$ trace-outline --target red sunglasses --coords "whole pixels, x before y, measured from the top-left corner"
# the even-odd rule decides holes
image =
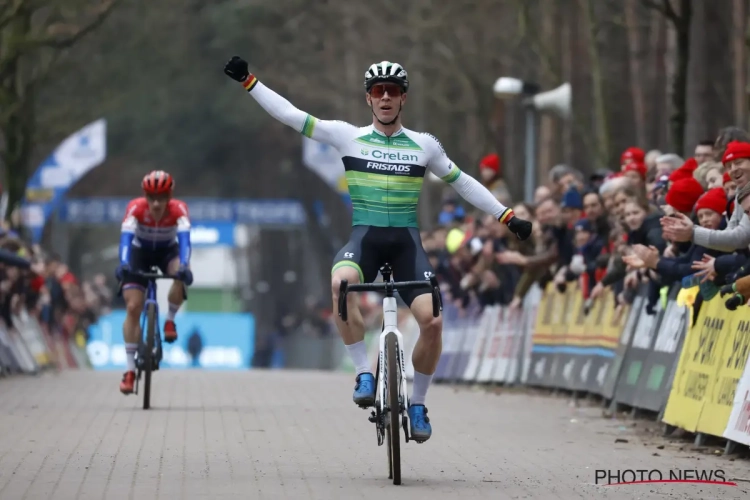
[[[386,91],[390,97],[399,97],[403,94],[401,87],[395,84],[377,84],[372,86],[369,93],[374,98],[379,99],[385,95]]]

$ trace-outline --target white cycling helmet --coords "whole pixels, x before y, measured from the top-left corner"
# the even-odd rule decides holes
[[[404,92],[408,92],[409,84],[406,70],[400,64],[387,61],[373,64],[369,67],[365,75],[365,79],[364,84],[368,93],[374,84],[385,82],[391,82],[400,85]]]

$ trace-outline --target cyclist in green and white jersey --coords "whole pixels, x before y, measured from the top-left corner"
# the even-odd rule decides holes
[[[308,137],[336,148],[342,157],[353,210],[353,228],[350,240],[337,255],[332,266],[332,289],[334,313],[340,333],[357,371],[353,402],[364,408],[374,405],[376,389],[366,350],[363,319],[353,295],[348,298],[348,322],[342,322],[337,311],[339,284],[344,278],[350,283],[373,282],[382,264],[390,263],[396,280],[422,280],[434,272],[421,243],[417,221],[417,207],[423,179],[428,170],[449,184],[467,201],[478,208],[493,215],[522,240],[531,236],[531,223],[515,217],[511,209],[504,206],[481,184],[460,170],[448,157],[437,139],[431,135],[406,129],[401,124],[401,111],[406,102],[409,85],[406,71],[398,64],[385,61],[370,66],[365,75],[366,102],[372,111],[373,119],[371,126],[359,127],[340,121],[321,120],[298,109],[287,100],[259,82],[249,71],[247,62],[235,55],[225,66],[224,73],[242,84],[249,94],[273,117]],[[433,318],[431,295],[427,292],[401,293],[402,298],[411,309],[419,325],[420,333],[412,358],[414,369],[413,391],[408,410],[412,439],[426,442],[432,431],[425,404],[426,394],[441,354],[442,317]]]

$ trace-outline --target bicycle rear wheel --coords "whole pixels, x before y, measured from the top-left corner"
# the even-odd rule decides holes
[[[147,305],[146,346],[143,363],[143,367],[145,374],[143,408],[145,410],[150,408],[151,379],[153,368],[153,352],[155,339],[156,321],[156,309],[155,304],[151,303]]]
[[[400,403],[399,399],[400,379],[399,366],[397,354],[398,348],[397,339],[395,333],[389,333],[386,337],[386,354],[388,405],[389,406],[388,423],[389,428],[387,432],[388,442],[389,461],[394,485],[401,485],[400,445]]]

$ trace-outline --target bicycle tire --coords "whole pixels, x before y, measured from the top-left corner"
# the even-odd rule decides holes
[[[389,427],[388,433],[389,445],[389,456],[391,463],[392,477],[394,485],[401,485],[400,445],[400,411],[399,390],[400,386],[399,379],[399,366],[397,353],[398,349],[397,339],[395,333],[390,333],[386,335],[387,379],[388,383]]]
[[[156,309],[154,304],[148,304],[147,309],[147,318],[146,347],[143,366],[145,374],[144,387],[143,409],[146,410],[150,408],[151,383],[151,379],[153,368],[153,351],[155,339],[156,321]]]

